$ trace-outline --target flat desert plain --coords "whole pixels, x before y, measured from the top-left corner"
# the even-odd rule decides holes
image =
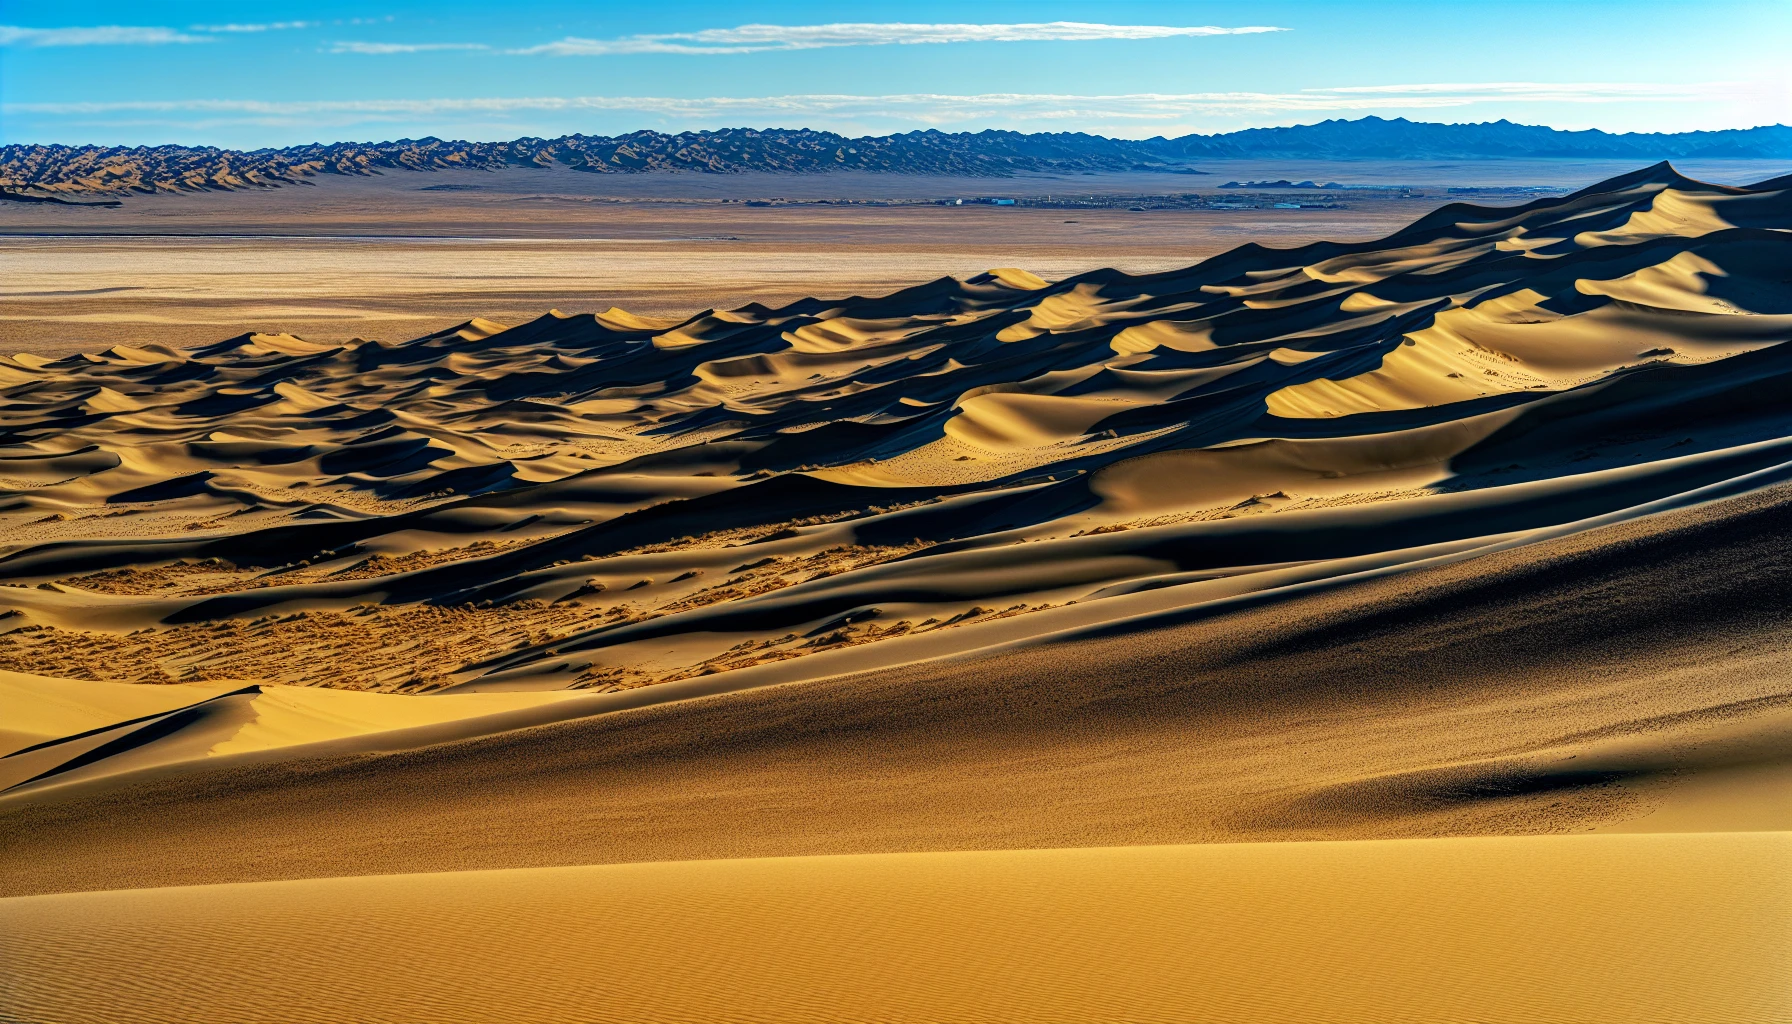
[[[1202,175],[1144,173],[964,178],[848,172],[831,174],[591,174],[563,168],[319,176],[316,184],[275,189],[129,197],[121,208],[0,203],[0,350],[63,354],[124,344],[200,345],[248,330],[295,334],[316,341],[405,340],[479,316],[512,325],[554,309],[593,313],[614,305],[643,315],[676,317],[755,302],[779,305],[810,296],[876,295],[945,275],[969,276],[997,266],[1021,267],[1051,280],[1109,266],[1136,274],[1178,268],[1250,241],[1272,246],[1379,238],[1452,198],[1449,188],[1570,190],[1632,168],[1617,163],[1514,160],[1474,163],[1217,161]],[[1241,191],[1258,201],[1320,202],[1341,208],[1131,211],[1132,200],[1193,193],[1231,202]],[[1684,168],[1697,177],[1732,184],[1764,179],[1779,169],[1757,161],[1705,161]],[[1293,193],[1219,189],[1227,181],[1327,181],[1375,188]],[[1057,208],[923,205],[983,197],[1100,201],[1101,206]]]
[[[6,210],[7,318],[20,353],[0,362],[0,1019],[28,1021],[1792,1021],[1792,644],[1787,643],[1792,515],[1792,182],[1781,168],[1554,168],[1556,179],[1500,166],[1322,209],[986,208],[793,204],[827,178],[732,182],[763,207],[700,191],[515,205],[494,176],[410,174],[265,193],[142,198],[119,208]],[[1446,204],[1451,185],[1538,192]],[[1365,168],[1238,175],[1365,180]],[[1166,191],[1128,180],[1113,197]]]

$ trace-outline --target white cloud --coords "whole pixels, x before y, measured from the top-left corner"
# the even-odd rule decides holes
[[[1377,95],[1444,98],[1466,103],[1494,100],[1601,103],[1652,100],[1678,101],[1732,98],[1740,87],[1735,83],[1666,84],[1644,83],[1557,83],[1505,82],[1501,83],[1439,83],[1341,87],[1303,91],[1310,94],[1328,96]]]
[[[987,24],[846,23],[804,26],[750,25],[685,33],[643,34],[604,40],[573,37],[509,52],[562,56],[651,53],[698,54],[721,54],[812,49],[845,46],[935,44],[983,42],[1130,40],[1246,34],[1287,31],[1270,25],[1246,27],[1117,25],[1074,22]]]
[[[333,43],[328,53],[349,53],[378,55],[401,54],[438,51],[471,50],[485,50],[489,48],[485,44],[469,43],[435,43],[409,44],[344,41]]]
[[[211,42],[210,37],[189,35],[164,27],[97,26],[93,27],[41,28],[0,25],[0,46],[49,47],[101,45],[149,45]]]
[[[190,26],[190,31],[214,33],[256,33],[272,31],[314,28],[320,26],[322,22],[308,21],[287,21],[285,22],[255,23],[242,24],[238,23]]]

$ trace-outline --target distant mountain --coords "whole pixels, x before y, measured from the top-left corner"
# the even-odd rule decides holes
[[[1001,177],[1024,171],[1192,170],[1197,161],[1228,158],[1383,159],[1607,158],[1643,161],[1692,158],[1792,158],[1792,127],[1780,125],[1737,130],[1672,134],[1613,134],[1595,130],[1574,132],[1504,122],[1456,125],[1369,118],[1172,139],[1122,140],[1078,133],[944,133],[934,130],[856,139],[808,129],[732,129],[668,135],[647,130],[617,137],[572,135],[554,139],[525,138],[507,142],[448,141],[432,138],[379,143],[332,143],[243,152],[204,147],[126,147],[26,145],[0,146],[0,187],[76,193],[150,192],[278,186],[322,174],[368,174],[390,169],[500,168],[559,165],[600,174],[672,170],[724,173],[751,171],[813,173],[841,169],[896,173]]]
[[[1722,131],[1614,134],[1596,130],[1570,131],[1499,121],[1474,124],[1438,124],[1370,116],[1355,120],[1328,120],[1315,125],[1247,130],[1219,135],[1147,140],[1165,157],[1186,159],[1257,158],[1385,159],[1596,158],[1634,159],[1640,161],[1697,158],[1792,158],[1792,127],[1781,125]]]
[[[86,191],[153,191],[274,185],[321,173],[360,174],[400,168],[419,170],[563,165],[579,170],[609,173],[672,170],[724,173],[745,171],[814,172],[843,169],[919,174],[997,177],[1028,170],[1107,171],[1159,167],[1182,160],[1157,153],[1154,144],[1079,134],[1028,134],[1005,132],[949,134],[933,131],[855,139],[820,131],[731,129],[670,135],[645,130],[614,138],[576,135],[552,139],[527,138],[495,143],[427,139],[379,143],[320,144],[247,152],[173,146],[125,148],[16,145],[0,148],[0,184]]]

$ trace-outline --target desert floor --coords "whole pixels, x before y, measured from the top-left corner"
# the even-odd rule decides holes
[[[1140,273],[1180,267],[1250,241],[1272,246],[1376,238],[1453,198],[1448,188],[1578,187],[1630,168],[1615,163],[1556,161],[1465,163],[1221,162],[1204,175],[1136,174],[970,179],[884,175],[593,175],[564,170],[404,173],[365,178],[322,177],[314,188],[129,198],[121,209],[0,203],[0,350],[58,354],[123,344],[201,345],[250,330],[331,342],[361,337],[393,341],[421,335],[478,316],[513,325],[548,311],[595,312],[613,306],[650,316],[676,316],[756,302],[775,305],[812,295],[880,294],[934,278],[1012,265],[1052,279],[1104,266]],[[1220,183],[1278,179],[1414,187],[1415,198],[1367,190],[1350,195],[1347,209],[1154,211],[788,205],[748,209],[743,200],[912,202],[985,196],[1225,195]],[[1711,161],[1682,168],[1708,180],[1731,183],[1767,178],[1779,168],[1752,161]]]

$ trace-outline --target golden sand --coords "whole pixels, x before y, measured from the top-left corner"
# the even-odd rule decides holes
[[[830,1020],[1751,1021],[1788,1019],[1786,835],[1792,834],[1792,655],[1784,642],[1792,500],[1786,180],[1726,189],[1660,166],[1519,209],[1452,207],[1375,243],[1240,249],[1174,272],[1047,278],[1012,268],[869,297],[661,318],[623,311],[460,326],[396,345],[252,333],[198,350],[126,345],[83,356],[1,360],[0,702],[0,1015],[30,1020]]]
[[[43,1021],[915,1021],[1588,1022],[1771,1021],[1792,1018],[1784,977],[1792,962],[1791,840],[1783,833],[1148,847],[717,861],[361,877],[44,896],[0,902],[8,1004]]]

